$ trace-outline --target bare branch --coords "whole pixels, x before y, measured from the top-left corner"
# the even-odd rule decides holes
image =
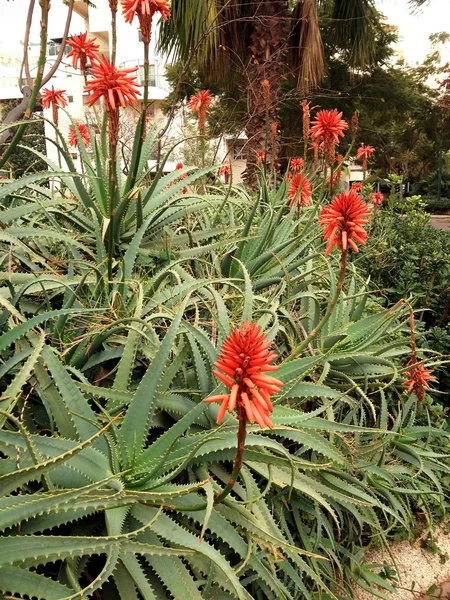
[[[47,84],[56,71],[59,67],[63,57],[70,26],[73,10],[74,0],[69,0],[68,13],[67,15],[65,28],[62,39],[59,51],[57,56],[55,62],[50,70],[45,76],[42,81],[41,87]]]
[[[19,76],[19,90],[23,93],[22,78],[23,72],[24,67],[25,69],[26,79],[28,87],[32,88],[32,82],[29,67],[28,50],[30,33],[35,2],[35,0],[30,0],[26,23],[25,33],[24,38],[24,54]]]

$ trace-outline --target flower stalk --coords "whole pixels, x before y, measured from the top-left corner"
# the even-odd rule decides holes
[[[240,473],[243,463],[246,435],[246,425],[247,421],[245,411],[241,405],[237,405],[239,425],[237,435],[237,451],[234,460],[233,470],[227,485],[218,496],[214,499],[214,506],[222,503],[232,490]]]

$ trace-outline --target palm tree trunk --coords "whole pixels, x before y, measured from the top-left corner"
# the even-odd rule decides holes
[[[276,140],[271,139],[270,124],[278,121],[279,102],[284,63],[283,57],[286,52],[286,42],[288,38],[288,0],[261,0],[254,3],[254,9],[251,21],[250,45],[248,49],[249,59],[247,66],[248,85],[247,90],[247,113],[246,134],[248,139],[246,157],[246,169],[244,173],[245,180],[250,186],[256,183],[258,151],[265,151],[267,168],[276,168],[279,144]]]

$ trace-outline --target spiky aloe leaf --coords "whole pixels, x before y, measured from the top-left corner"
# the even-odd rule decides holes
[[[189,296],[188,296],[182,304],[163,340],[152,362],[141,381],[136,391],[130,404],[122,424],[121,431],[123,438],[129,445],[129,450],[131,454],[141,451],[144,446],[148,432],[148,425],[152,418],[155,411],[159,388],[159,382],[168,362],[169,358],[183,315]]]
[[[61,600],[68,597],[71,591],[68,587],[57,582],[48,577],[27,570],[16,566],[2,566],[0,569],[0,591],[6,595],[7,591],[11,594],[20,594],[22,597],[27,596],[41,600]]]

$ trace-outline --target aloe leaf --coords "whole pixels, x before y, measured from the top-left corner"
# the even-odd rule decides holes
[[[0,567],[0,591],[4,593],[18,594],[35,598],[39,600],[60,600],[67,597],[70,592],[69,588],[43,575],[38,574],[16,566],[4,566]]]
[[[22,393],[22,390],[32,373],[41,353],[45,343],[45,334],[43,331],[34,343],[34,347],[33,351],[21,369],[7,388],[2,395],[3,399],[7,402],[1,406],[4,412],[11,411]],[[0,415],[0,428],[4,425],[6,418],[4,415]]]
[[[142,568],[141,564],[133,554],[125,554],[121,556],[121,560],[132,581],[139,591],[144,600],[159,600],[152,586]],[[128,600],[127,598],[123,598],[123,600]]]
[[[29,319],[5,333],[0,338],[0,352],[2,352],[12,344],[35,327],[48,320],[64,315],[70,315],[96,312],[100,309],[61,309],[42,313]]]
[[[50,374],[59,390],[68,411],[76,428],[80,441],[83,441],[94,436],[99,429],[93,424],[97,422],[97,416],[67,371],[55,355],[50,348],[46,347],[42,353],[42,357],[48,367]],[[107,447],[104,439],[97,439],[93,445],[99,450],[106,454],[107,452]]]
[[[7,495],[11,493],[21,486],[30,481],[37,481],[42,475],[47,473],[57,466],[69,460],[82,451],[85,447],[89,447],[93,442],[107,430],[110,425],[109,424],[99,431],[93,436],[82,443],[55,458],[50,459],[32,467],[20,469],[14,472],[4,475],[0,477],[0,488],[2,495]],[[107,477],[113,474],[108,472]]]
[[[161,514],[153,525],[153,531],[160,537],[167,541],[194,551],[198,552],[206,557],[218,567],[227,576],[237,595],[240,600],[246,600],[247,596],[233,570],[221,554],[207,542],[203,539],[202,543],[199,538],[188,531],[164,514]],[[156,514],[156,510],[141,505],[133,507],[132,512],[135,517],[143,523],[147,520],[149,514]]]
[[[123,437],[130,445],[129,449],[131,453],[138,452],[142,450],[144,446],[148,432],[148,426],[153,416],[156,406],[158,395],[160,380],[168,362],[169,358],[184,312],[189,296],[182,304],[163,340],[151,364],[148,368],[139,385],[133,397],[123,421],[121,429],[121,433]]]

